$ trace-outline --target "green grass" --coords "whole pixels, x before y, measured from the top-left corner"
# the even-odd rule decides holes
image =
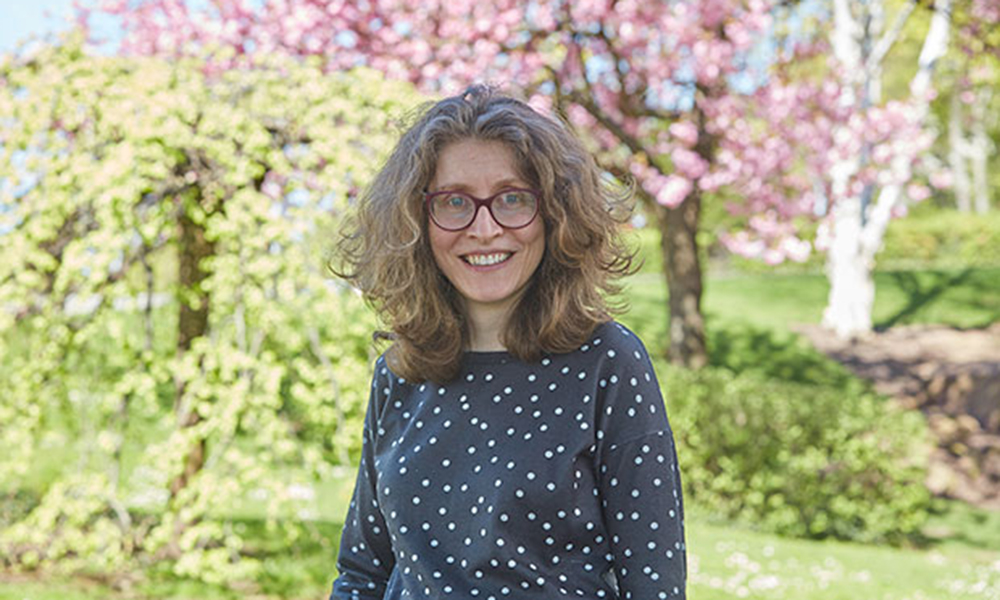
[[[938,502],[925,531],[934,540],[928,548],[918,550],[782,539],[726,525],[690,522],[692,565],[690,577],[693,598],[807,598],[811,600],[842,598],[1000,598],[1000,512],[979,511],[961,503]],[[794,324],[819,324],[830,287],[822,274],[730,274],[707,276],[703,301],[711,363],[737,371],[756,370],[778,379],[844,389],[854,376],[818,352],[790,330]],[[949,325],[962,328],[981,327],[1000,321],[1000,268],[875,272],[876,292],[873,320],[878,328],[920,323]],[[628,281],[626,294],[631,308],[620,320],[637,331],[655,355],[666,351],[666,286],[660,273],[639,273]]]
[[[739,597],[768,599],[779,598],[818,600],[992,598],[1000,597],[1000,554],[962,547],[943,552],[939,550],[920,551],[834,542],[816,542],[788,539],[712,525],[694,525],[689,534],[690,561],[689,576],[692,597],[701,600],[719,600]]]
[[[105,596],[109,591],[105,586],[88,585],[79,580],[75,581],[64,580],[40,582],[22,578],[8,580],[0,579],[0,600],[91,600]]]

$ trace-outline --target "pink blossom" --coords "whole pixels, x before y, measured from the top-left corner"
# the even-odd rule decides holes
[[[552,114],[553,102],[551,96],[540,94],[534,94],[529,98],[528,103],[531,107],[543,114]]]
[[[672,175],[667,178],[659,192],[656,195],[656,201],[660,204],[670,208],[674,208],[681,204],[693,188],[692,182],[688,179],[676,175]]]
[[[906,190],[909,197],[916,202],[919,202],[925,200],[931,196],[931,190],[927,186],[920,184],[913,183],[906,186]]]
[[[812,248],[811,244],[807,241],[792,237],[789,237],[782,240],[780,248],[784,257],[795,262],[801,263],[806,261],[810,256]]]
[[[687,121],[678,121],[671,124],[668,129],[671,136],[672,136],[687,147],[692,147],[698,142],[698,132],[697,128],[694,124]]]
[[[700,156],[696,152],[683,148],[677,148],[671,154],[672,161],[676,169],[687,179],[695,180],[704,175],[708,168],[708,163]]]
[[[932,186],[938,189],[950,189],[953,185],[953,175],[951,171],[943,169],[934,172],[929,176],[929,181]]]

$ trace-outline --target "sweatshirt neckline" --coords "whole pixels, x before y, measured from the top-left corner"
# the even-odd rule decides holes
[[[463,355],[463,359],[466,364],[505,364],[515,359],[507,350],[499,350],[497,351],[466,351]]]

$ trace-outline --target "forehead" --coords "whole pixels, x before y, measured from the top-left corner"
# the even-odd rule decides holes
[[[469,139],[464,139],[448,144],[440,151],[431,185],[437,189],[462,189],[484,193],[489,190],[496,189],[497,185],[527,184],[520,172],[519,166],[513,150],[504,142]]]

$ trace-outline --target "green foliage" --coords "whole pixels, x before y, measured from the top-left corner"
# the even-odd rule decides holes
[[[370,71],[326,74],[313,62],[282,60],[247,71],[209,72],[200,61],[88,56],[76,36],[43,48],[31,56],[0,58],[0,343],[0,491],[18,511],[0,520],[0,565],[12,569],[57,569],[98,573],[141,572],[149,561],[162,561],[174,575],[220,585],[266,579],[265,569],[225,510],[252,496],[263,502],[264,516],[281,548],[294,546],[309,519],[278,520],[296,511],[297,498],[330,477],[334,465],[351,465],[357,458],[371,360],[372,315],[354,291],[330,279],[325,267],[325,253],[351,196],[366,183],[394,140],[393,118],[418,101],[409,85],[387,82]],[[32,465],[46,465],[44,478],[32,473]],[[19,489],[38,495],[22,502]]]
[[[883,249],[877,256],[878,264],[893,268],[926,268],[930,266],[937,268],[1000,267],[1000,211],[981,215],[965,214],[950,210],[929,210],[922,214],[917,214],[891,223],[886,232]]]
[[[917,534],[927,515],[929,497],[923,485],[928,439],[921,415],[898,411],[857,383],[841,389],[769,379],[751,370],[736,376],[724,369],[712,368],[694,372],[663,366],[659,367],[684,475],[686,501],[712,513],[753,523],[765,530],[802,537],[899,542]]]

